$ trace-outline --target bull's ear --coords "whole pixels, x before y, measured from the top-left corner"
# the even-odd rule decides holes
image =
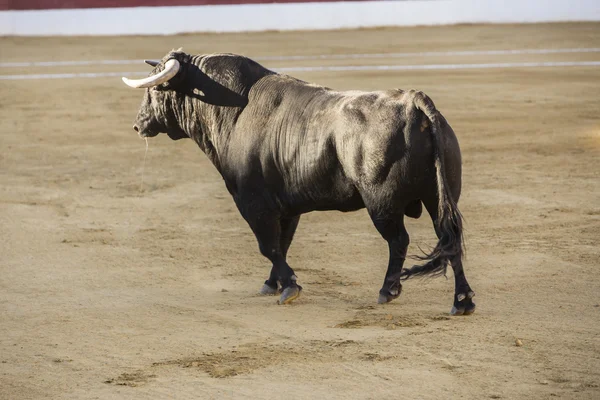
[[[145,63],[153,67],[155,67],[160,63],[159,61],[151,60],[144,60]]]

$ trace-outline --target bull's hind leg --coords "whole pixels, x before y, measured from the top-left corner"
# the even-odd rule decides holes
[[[373,212],[369,211],[373,222],[376,228],[382,236],[388,242],[389,252],[389,262],[383,285],[379,293],[378,303],[382,304],[392,301],[400,295],[402,287],[400,281],[401,273],[406,256],[409,243],[409,235],[405,228],[403,218],[404,214],[390,215]]]
[[[475,295],[475,293],[471,288],[466,278],[462,263],[461,257],[454,257],[450,259],[450,263],[453,270],[455,285],[455,290],[453,306],[450,313],[452,315],[467,315],[472,314],[475,310],[476,306],[472,299]],[[425,198],[423,202],[431,217],[438,240],[441,236],[441,233],[438,228],[437,218],[438,219],[437,199],[433,198],[429,199]]]
[[[472,299],[475,295],[474,291],[470,288],[465,275],[461,259],[455,259],[450,261],[453,269],[455,280],[455,293],[453,306],[450,313],[453,315],[467,315],[472,314],[475,310],[476,306]]]
[[[286,259],[287,253],[299,222],[300,216],[289,218],[280,218],[280,225],[281,230],[280,235],[280,245],[283,258]],[[279,287],[277,270],[274,265],[271,270],[269,278],[265,282],[260,291],[260,294],[267,295],[276,295],[279,291]]]

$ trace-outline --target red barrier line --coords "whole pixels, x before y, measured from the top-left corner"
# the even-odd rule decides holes
[[[181,6],[206,5],[256,4],[289,3],[328,2],[345,1],[365,1],[363,0],[276,0],[272,1],[266,0],[164,0],[0,0],[0,10],[39,10],[62,9],[114,8],[135,7]]]

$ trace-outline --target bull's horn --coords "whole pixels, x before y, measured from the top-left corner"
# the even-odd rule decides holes
[[[160,63],[159,61],[151,60],[144,60],[145,63],[153,67],[155,67]]]
[[[143,79],[139,79],[135,80],[123,77],[122,79],[124,83],[133,88],[146,88],[156,86],[168,81],[178,73],[180,67],[180,63],[174,59],[169,59],[165,65],[165,69],[157,74]]]

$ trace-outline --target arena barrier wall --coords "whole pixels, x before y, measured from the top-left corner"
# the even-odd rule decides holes
[[[435,25],[469,23],[528,23],[570,21],[600,21],[600,0],[428,0],[362,1],[325,1],[281,0],[275,3],[264,0],[175,0],[170,2],[165,0],[72,0],[68,1],[46,0],[0,0],[0,35],[30,36],[59,35],[148,35],[199,32],[229,32],[279,30],[309,30],[393,26]],[[111,8],[98,8],[107,5]]]

